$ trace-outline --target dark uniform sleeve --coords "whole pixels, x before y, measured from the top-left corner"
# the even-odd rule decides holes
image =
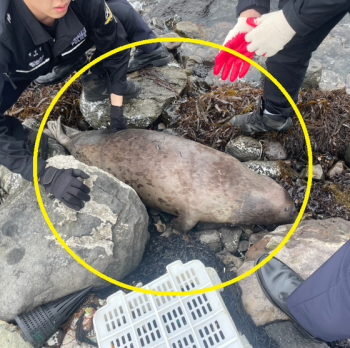
[[[113,49],[120,47],[129,43],[126,39],[126,33],[122,25],[117,19],[115,19],[107,4],[102,0],[90,0],[84,2],[83,11],[89,23],[88,34],[89,38],[93,41],[96,46],[96,54],[93,58],[108,52]],[[130,58],[130,49],[128,49],[117,53],[110,57],[103,60],[102,64],[103,68],[101,72],[101,64],[96,65],[90,70],[94,73],[99,74],[107,72],[109,84],[109,92],[118,95],[124,95],[126,91],[126,79],[128,63]]]
[[[12,116],[5,116],[0,113],[0,165],[4,166],[14,173],[21,174],[22,177],[27,180],[33,182],[33,156],[29,150],[28,150],[24,141],[13,136],[13,128],[10,124],[9,119]],[[7,64],[9,60],[9,55],[0,44],[0,107],[2,102],[2,97],[4,86],[4,77],[3,73],[7,72]],[[38,174],[45,168],[46,162],[38,157]]]
[[[257,11],[262,14],[268,13],[270,10],[270,0],[239,0],[236,10],[237,17],[244,11],[249,9],[253,9]]]
[[[283,8],[283,12],[288,22],[297,34],[304,36],[313,30],[321,26],[332,18],[343,12],[347,12],[349,10],[350,4],[349,0],[289,0]]]

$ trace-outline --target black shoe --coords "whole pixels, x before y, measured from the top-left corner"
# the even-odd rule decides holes
[[[281,261],[274,257],[270,261],[255,272],[255,274],[262,290],[271,303],[282,311],[291,319],[298,330],[303,334],[317,342],[325,342],[325,341],[314,336],[303,328],[302,326],[291,313],[286,303],[286,300],[292,292],[302,284],[304,280],[295,272]],[[255,261],[254,266],[258,264],[269,255],[265,253],[259,256]]]
[[[240,127],[241,130],[246,133],[267,132],[273,130],[285,132],[294,125],[290,117],[286,117],[278,115],[273,115],[265,114],[264,111],[265,107],[263,98],[260,96],[258,104],[258,109],[252,112],[235,116],[227,123],[230,125],[236,127]]]
[[[46,75],[40,76],[34,81],[37,85],[45,86],[59,83],[63,81],[72,73],[79,70],[85,66],[89,62],[88,58],[86,54],[82,55],[77,61],[71,62],[63,63],[54,67],[52,71]]]
[[[29,151],[33,154],[34,154],[34,150],[36,138],[38,132],[29,128],[25,126],[23,126],[25,134],[25,143],[27,144]],[[47,149],[48,143],[48,136],[44,133],[42,133],[42,134],[39,145],[38,153],[38,157],[42,159],[45,159],[45,153]]]
[[[130,59],[127,72],[130,73],[145,67],[148,66],[155,66],[157,67],[167,65],[170,61],[170,55],[168,51],[164,45],[160,43],[160,46],[148,54],[144,52],[140,49],[136,48],[134,56]]]
[[[102,101],[110,98],[110,94],[108,90],[107,76],[99,76],[95,74],[88,74],[81,77],[81,81],[83,86],[84,95],[87,101],[92,102]],[[137,97],[141,92],[141,85],[137,82],[131,81],[127,81],[127,89],[126,93],[123,97],[124,101]]]

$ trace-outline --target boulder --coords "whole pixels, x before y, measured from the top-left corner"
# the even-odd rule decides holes
[[[187,83],[187,75],[174,60],[166,66],[155,68],[146,68],[129,75],[129,79],[140,83],[142,88],[141,94],[136,98],[130,100],[124,103],[123,108],[125,119],[129,128],[146,128],[158,118],[162,113],[166,106],[172,103],[178,95],[182,94],[186,87]],[[86,121],[95,129],[104,129],[110,126],[110,102],[109,98],[103,101],[93,102],[88,102],[85,97],[83,92],[80,102],[80,109]]]
[[[50,230],[39,208],[32,183],[24,180],[21,185],[0,207],[0,290],[0,319],[7,321],[14,319],[15,315],[28,311],[38,306],[90,286],[99,287],[109,286],[108,282],[101,279],[82,266],[64,250]],[[77,161],[71,156],[58,156],[48,160],[49,164],[58,168],[78,168],[89,174],[90,178],[83,181],[91,188],[91,199],[81,211],[77,212],[67,207],[52,196],[44,189],[40,190],[45,209],[52,223],[61,237],[74,252],[92,267],[112,278],[120,280],[135,269],[141,260],[145,246],[149,238],[147,211],[134,190],[111,175],[95,167],[90,167]]]
[[[23,334],[21,330],[18,326],[10,324],[1,320],[0,321],[0,344],[1,348],[33,348],[33,347],[26,339]]]
[[[277,257],[298,273],[305,280],[334,254],[350,237],[350,222],[339,218],[333,218],[325,220],[310,220],[302,221],[284,247],[278,252]],[[288,318],[285,314],[271,304],[262,291],[257,280],[255,275],[243,278],[238,284],[242,291],[242,301],[246,310],[253,320],[256,325],[264,325],[277,320],[287,320]],[[256,257],[263,253],[271,251],[272,247],[276,247],[278,241],[281,241],[289,231],[292,225],[284,225],[278,227],[275,231],[268,233],[260,240],[250,248],[246,256],[253,247]],[[253,260],[247,261],[238,269],[237,274],[240,275],[251,269],[255,265]]]

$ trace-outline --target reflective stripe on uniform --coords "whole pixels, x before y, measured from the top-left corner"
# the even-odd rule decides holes
[[[50,61],[50,58],[47,58],[47,59],[37,66],[32,69],[28,71],[18,70],[16,70],[16,72],[25,73],[29,73],[35,70],[45,64]]]

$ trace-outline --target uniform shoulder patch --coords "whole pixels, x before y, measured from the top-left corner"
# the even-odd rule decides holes
[[[107,4],[106,2],[105,5],[105,20],[106,18],[105,25],[106,25],[112,20],[113,16],[113,15],[108,5]]]

